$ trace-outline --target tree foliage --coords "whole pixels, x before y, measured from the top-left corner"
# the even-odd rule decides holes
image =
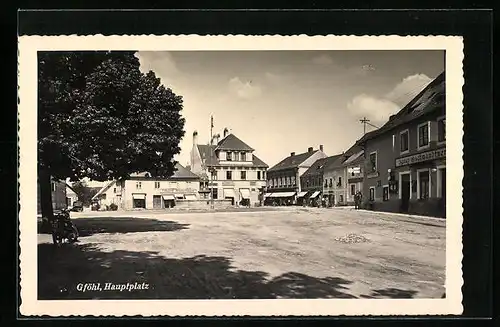
[[[173,175],[175,164],[172,157],[180,152],[179,143],[184,135],[184,118],[180,115],[183,105],[182,98],[163,86],[153,72],[145,74],[140,71],[138,58],[131,52],[40,52],[38,56],[39,89],[38,110],[38,161],[39,173],[61,179],[69,178],[74,181],[87,177],[97,181],[126,178],[133,172],[147,171],[156,176],[167,177]]]

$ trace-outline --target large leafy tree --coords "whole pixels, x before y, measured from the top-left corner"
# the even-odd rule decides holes
[[[38,56],[39,91],[38,110],[38,174],[42,214],[50,219],[53,217],[50,183],[51,178],[62,179],[69,178],[74,181],[87,177],[99,181],[126,178],[133,172],[146,171],[158,177],[167,177],[173,174],[175,165],[172,157],[180,152],[179,143],[184,135],[184,119],[181,115],[182,97],[173,93],[171,89],[165,88],[152,71],[144,75],[139,69],[139,62],[133,52],[40,52]]]

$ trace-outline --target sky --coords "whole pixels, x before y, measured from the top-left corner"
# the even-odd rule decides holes
[[[181,153],[174,158],[183,165],[188,165],[193,141],[193,130],[198,132],[198,142],[206,144],[210,137],[210,115],[214,117],[214,134],[223,132],[226,127],[236,136],[255,149],[254,153],[271,167],[293,152],[299,153],[307,151],[308,146],[317,149],[323,144],[326,155],[334,155],[346,150],[363,135],[363,125],[359,120],[365,117],[376,127],[383,125],[390,115],[397,112],[445,68],[444,51],[417,50],[402,51],[204,51],[136,52],[142,72],[153,71],[161,80],[163,85],[184,98],[182,114],[186,120],[185,129],[186,133],[180,145]],[[367,125],[367,132],[375,128]]]

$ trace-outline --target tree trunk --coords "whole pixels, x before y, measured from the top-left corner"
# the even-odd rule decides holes
[[[52,221],[54,217],[53,211],[52,200],[52,191],[51,178],[50,174],[46,171],[41,168],[38,172],[38,178],[40,189],[40,204],[42,213],[42,217],[46,217],[50,221]]]

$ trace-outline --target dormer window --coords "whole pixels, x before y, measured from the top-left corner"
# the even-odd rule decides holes
[[[236,152],[234,154],[234,161],[240,161],[239,154],[240,153]]]
[[[241,159],[241,161],[247,161],[246,158],[246,152],[242,152],[240,153]]]
[[[225,159],[228,161],[232,161],[232,152],[227,152],[226,155],[227,158]]]

